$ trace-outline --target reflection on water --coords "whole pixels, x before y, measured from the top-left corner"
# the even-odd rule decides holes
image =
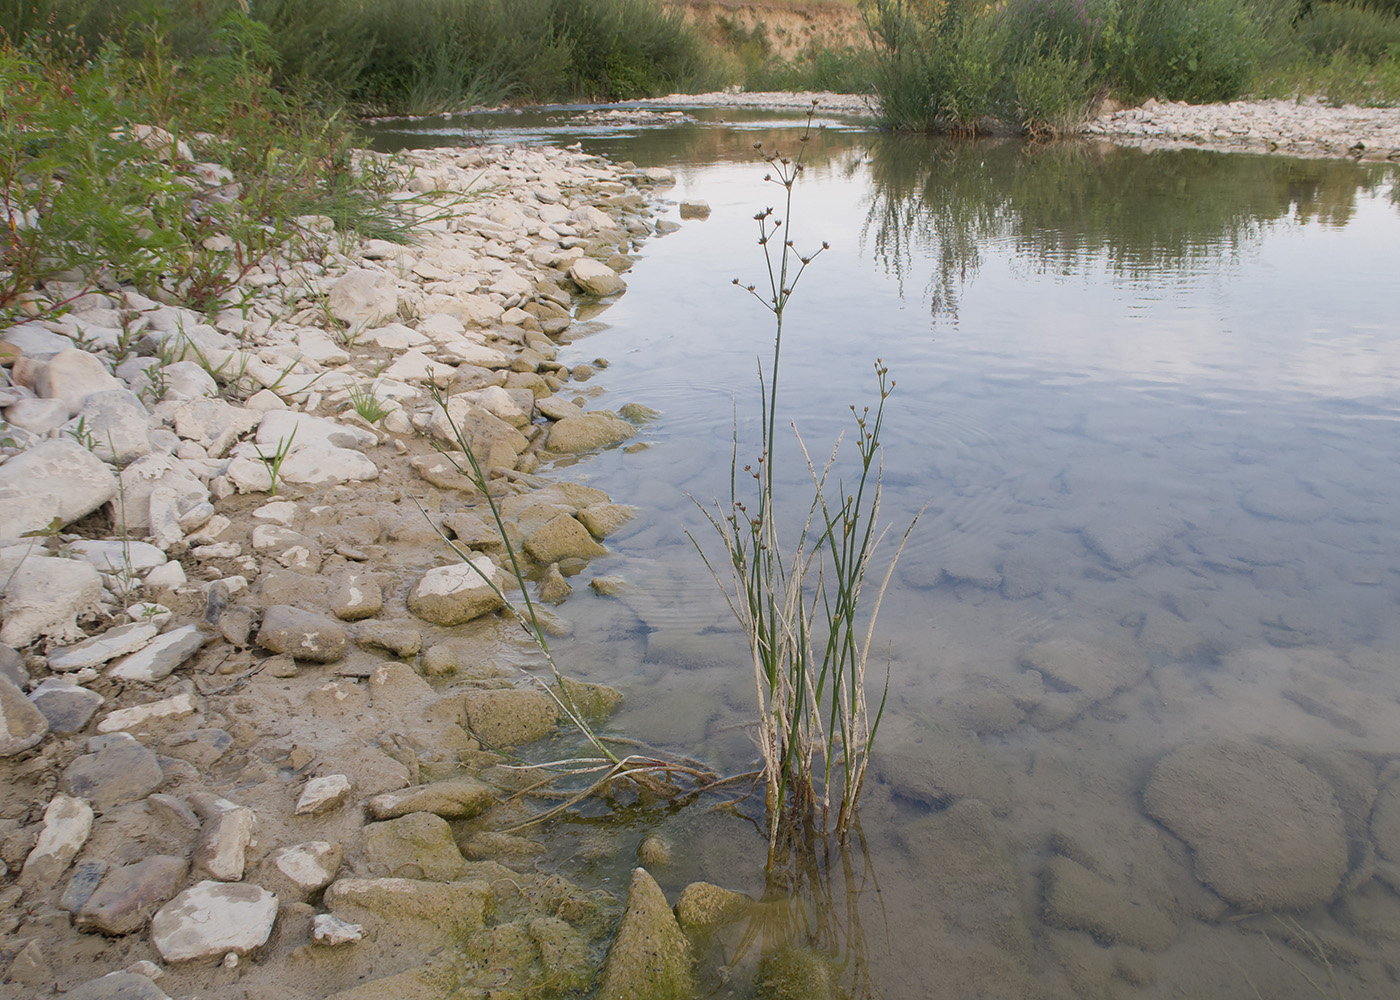
[[[877,261],[900,278],[934,261],[928,294],[935,315],[956,314],[957,290],[977,271],[988,243],[1008,244],[1019,258],[1044,273],[1067,275],[1101,264],[1122,279],[1150,279],[1208,264],[1256,245],[1265,230],[1278,224],[1317,224],[1342,228],[1355,216],[1357,198],[1386,188],[1387,169],[1366,169],[1350,161],[1225,155],[1185,150],[1174,156],[1078,142],[1031,146],[1020,142],[932,144],[919,136],[885,136],[870,149],[871,198],[864,234]]]
[[[763,876],[764,837],[740,816],[691,809],[610,834],[618,871],[651,829],[677,845],[673,863],[654,872],[671,898],[699,879],[766,899],[770,924],[741,923],[717,938],[705,974],[718,995],[753,996],[759,955],[797,944],[826,955],[839,982],[887,997],[1392,997],[1400,994],[1400,340],[1393,267],[1400,254],[1395,171],[1382,166],[1235,155],[912,140],[839,129],[826,135],[799,187],[798,237],[831,241],[790,311],[781,401],[810,443],[830,441],[873,388],[869,364],[880,355],[899,381],[887,421],[886,514],[896,525],[932,500],[880,615],[891,667],[889,707],[862,804],[863,853],[783,892]],[[580,673],[626,691],[616,729],[742,771],[755,757],[744,727],[754,708],[742,641],[684,532],[704,527],[692,501],[725,492],[736,410],[742,463],[757,441],[755,357],[770,348],[764,314],[728,285],[759,268],[751,215],[773,199],[745,150],[784,139],[770,117],[755,125],[718,123],[577,137],[616,158],[676,169],[674,199],[706,198],[714,213],[644,247],[623,297],[564,359],[610,358],[594,407],[637,401],[662,410],[641,452],[610,451],[567,471],[643,509],[587,572],[623,575],[628,586],[614,599],[578,587],[564,608],[576,635],[558,654]],[[799,486],[806,473],[793,452],[777,455],[779,479]],[[577,831],[563,830],[561,855],[580,849]]]

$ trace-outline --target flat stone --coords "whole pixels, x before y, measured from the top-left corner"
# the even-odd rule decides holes
[[[198,626],[191,624],[173,630],[154,639],[138,651],[125,656],[110,667],[107,672],[109,677],[120,680],[152,684],[164,679],[201,649],[208,636]]]
[[[1396,777],[1383,786],[1378,793],[1371,815],[1371,835],[1381,857],[1393,863],[1400,863],[1400,777]]]
[[[97,725],[98,733],[110,733],[133,729],[153,721],[172,720],[193,714],[196,710],[193,695],[186,693],[168,698],[112,712],[103,718]]]
[[[47,678],[31,691],[29,697],[48,722],[50,731],[59,736],[71,735],[84,729],[105,700],[101,694],[83,687],[72,677],[57,676]]]
[[[1176,926],[1166,914],[1150,904],[1136,901],[1117,886],[1068,858],[1055,857],[1048,862],[1042,874],[1044,908],[1047,921],[1055,926],[1089,933],[1101,942],[1126,944],[1152,951],[1164,951],[1176,938]]]
[[[295,815],[319,815],[339,807],[348,799],[353,787],[350,779],[344,774],[333,774],[309,779],[295,807]]]
[[[106,861],[99,859],[89,859],[77,862],[58,902],[58,908],[74,914],[91,898],[110,866]]]
[[[156,546],[139,541],[103,540],[84,540],[72,542],[68,548],[72,556],[89,562],[102,573],[109,574],[129,571],[138,574],[146,572],[167,562],[167,555]]]
[[[269,856],[270,869],[264,882],[276,889],[279,897],[304,900],[332,883],[341,865],[343,854],[341,845],[323,841],[314,841],[279,849]]]
[[[38,744],[49,731],[49,723],[44,715],[8,677],[0,676],[0,757],[12,756],[25,751]]]
[[[143,621],[129,624],[116,627],[102,634],[72,645],[50,650],[47,657],[48,667],[55,672],[69,672],[92,667],[97,667],[113,659],[140,650],[159,634],[159,628]]]
[[[410,621],[402,622],[372,622],[362,625],[357,635],[357,640],[361,646],[375,647],[387,650],[400,658],[412,658],[422,650],[422,636],[419,625]]]
[[[362,831],[365,853],[372,873],[392,877],[416,877],[434,881],[452,881],[463,873],[466,863],[445,820],[430,813],[419,812],[382,822],[367,824]]]
[[[177,962],[222,956],[229,952],[244,955],[266,943],[271,932],[278,908],[276,896],[260,887],[248,884],[232,884],[204,881],[182,892],[158,911],[151,922],[151,941],[165,962]]]
[[[151,452],[150,431],[151,417],[136,394],[124,387],[90,394],[66,427],[76,432],[79,420],[85,432],[90,433],[93,453],[105,461],[125,465]]]
[[[407,603],[409,611],[418,618],[443,626],[455,626],[500,609],[504,602],[481,575],[496,578],[497,568],[491,557],[483,554],[472,557],[470,565],[458,563],[429,570],[418,582],[408,596]]]
[[[153,855],[135,863],[111,869],[97,889],[73,917],[78,928],[113,936],[127,934],[141,930],[155,911],[175,895],[187,874],[188,864],[184,858],[164,855]]]
[[[246,861],[246,852],[253,839],[257,826],[257,818],[253,809],[216,799],[216,806],[201,808],[201,802],[195,801],[195,809],[205,814],[200,839],[193,853],[192,862],[196,872],[220,881],[237,881],[243,878]]]
[[[874,769],[877,775],[896,795],[941,809],[961,798],[982,799],[996,814],[1005,815],[1013,804],[1010,776],[986,754],[977,740],[952,731],[929,727],[894,743],[886,734],[873,756]]]
[[[323,663],[336,662],[344,657],[347,641],[346,629],[331,618],[285,605],[276,605],[267,609],[256,639],[259,645],[278,653],[288,653],[300,660]]]
[[[359,941],[363,938],[363,929],[360,925],[341,920],[330,914],[321,913],[316,915],[313,921],[313,940],[322,946],[333,947]]]
[[[83,984],[64,994],[65,1000],[170,1000],[167,994],[145,975],[126,972],[115,972]]]
[[[383,609],[383,595],[380,586],[370,573],[362,571],[346,570],[336,576],[332,583],[329,605],[331,611],[339,620],[352,621],[372,617]]]
[[[381,794],[369,799],[368,806],[370,814],[377,819],[391,819],[417,812],[425,812],[449,819],[463,819],[475,816],[495,804],[495,797],[487,786],[473,778],[457,778]]]
[[[62,785],[70,795],[88,800],[97,811],[106,811],[116,806],[141,799],[158,789],[165,779],[155,753],[134,740],[124,739],[96,752],[77,757],[63,772]]]
[[[50,801],[45,810],[43,829],[35,846],[26,858],[20,877],[20,884],[28,888],[40,887],[46,889],[57,882],[86,842],[91,831],[94,817],[92,807],[82,799],[59,794]]]
[[[1236,740],[1186,746],[1159,761],[1143,793],[1144,809],[1192,847],[1198,877],[1231,903],[1254,910],[1301,909],[1331,900],[1348,868],[1348,845],[1343,817],[1329,784],[1298,762],[1261,744]]]

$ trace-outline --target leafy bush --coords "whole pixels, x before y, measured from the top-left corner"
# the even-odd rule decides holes
[[[886,117],[895,127],[939,131],[981,132],[993,121],[1024,131],[1045,133],[1064,132],[1075,125],[1096,95],[1112,92],[1128,100],[1154,97],[1201,102],[1233,99],[1250,90],[1263,67],[1290,43],[1298,10],[1295,0],[1007,0],[983,7],[974,0],[862,0],[861,9],[880,56],[876,88]],[[1302,32],[1320,16],[1330,25],[1347,19],[1348,29],[1388,43],[1389,35],[1373,26],[1388,22],[1377,13],[1347,8],[1345,15],[1330,11],[1297,18]]]
[[[352,134],[336,119],[322,117],[275,91],[261,56],[268,52],[267,28],[231,10],[206,40],[211,55],[183,63],[174,59],[160,35],[127,36],[122,43],[142,50],[139,58],[124,56],[116,40],[108,40],[81,66],[68,60],[88,43],[53,27],[54,48],[44,52],[33,37],[27,50],[0,43],[0,90],[6,110],[0,118],[0,213],[10,222],[0,247],[0,325],[29,313],[35,291],[59,280],[58,300],[111,281],[131,282],[147,294],[205,309],[216,308],[247,270],[289,242],[307,237],[296,220],[305,215],[331,215],[339,227],[387,236],[393,225],[372,179],[351,168]],[[201,172],[181,154],[183,145],[231,171],[231,177]]]
[[[269,28],[275,82],[284,90],[382,113],[429,113],[515,98],[538,101],[587,98],[624,99],[715,82],[710,51],[700,34],[683,21],[678,11],[653,0],[320,0],[246,0],[247,15]],[[131,53],[132,26],[155,25],[179,58],[207,55],[221,17],[245,10],[243,0],[24,0],[0,15],[0,30],[16,40],[40,34],[52,25],[63,27],[79,58],[87,57],[112,40]]]

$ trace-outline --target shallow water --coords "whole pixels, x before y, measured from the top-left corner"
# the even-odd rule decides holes
[[[885,518],[900,527],[928,503],[880,616],[890,664],[890,707],[862,810],[863,848],[788,886],[764,886],[762,836],[744,819],[702,810],[632,814],[628,826],[560,828],[557,855],[601,881],[620,881],[643,834],[656,831],[676,845],[674,864],[654,871],[670,895],[699,878],[774,900],[765,919],[715,945],[705,972],[714,995],[749,996],[761,943],[795,939],[837,954],[848,989],[888,997],[1390,997],[1400,994],[1400,859],[1376,851],[1388,800],[1400,807],[1400,193],[1394,167],[1247,155],[900,139],[837,120],[811,144],[793,215],[799,250],[827,241],[789,309],[779,403],[815,451],[824,451],[875,393],[871,364],[880,356],[898,382],[886,419]],[[567,471],[642,509],[586,575],[622,574],[629,587],[619,600],[579,587],[562,609],[576,635],[559,654],[572,670],[626,692],[616,730],[740,771],[751,763],[752,680],[734,624],[685,531],[710,544],[695,503],[727,490],[736,412],[741,464],[756,457],[757,363],[771,360],[771,317],[729,282],[761,276],[753,212],[780,199],[750,147],[796,148],[794,116],[700,110],[701,122],[665,128],[570,127],[570,109],[475,119],[472,137],[566,143],[677,173],[665,218],[681,199],[706,199],[713,214],[643,246],[622,298],[575,335],[562,360],[609,359],[591,407],[641,402],[663,413],[643,434],[647,449],[608,452]],[[1304,762],[1327,782],[1347,823],[1347,872],[1330,903],[1269,915],[1224,902],[1201,883],[1200,859],[1144,809],[1143,788],[1165,754],[1220,738],[1256,741]],[[1091,928],[1052,893],[1066,860],[1107,886]],[[1036,658],[1043,642],[1087,643],[1117,667],[1069,680]],[[461,143],[459,122],[384,129],[383,145]],[[793,449],[777,457],[781,484],[801,487],[806,470]],[[1147,912],[1165,918],[1171,933],[1152,935],[1134,924]]]

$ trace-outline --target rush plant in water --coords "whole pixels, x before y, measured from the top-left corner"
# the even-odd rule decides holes
[[[782,523],[796,504],[775,494],[777,406],[786,312],[808,265],[829,247],[824,243],[808,255],[798,251],[791,235],[792,193],[803,169],[802,152],[812,137],[813,105],[796,156],[763,153],[771,171],[765,179],[783,188],[781,216],[769,207],[755,216],[767,271],[766,288],[734,282],[758,299],[774,317],[773,355],[766,372],[760,362],[762,448],[756,463],[739,469],[737,427],[728,504],[704,512],[723,541],[729,572],[723,575],[693,537],[748,640],[759,708],[759,731],[771,864],[780,843],[790,835],[813,830],[848,838],[884,704],[884,692],[872,712],[867,695],[867,674],[877,614],[897,559],[918,517],[907,528],[868,607],[861,602],[868,572],[887,529],[879,527],[881,488],[880,436],[885,403],[894,387],[882,362],[875,362],[879,397],[874,412],[853,408],[859,464],[852,485],[832,475],[842,443],[839,439],[820,469],[812,460],[799,434],[796,438],[813,485],[800,522]]]

